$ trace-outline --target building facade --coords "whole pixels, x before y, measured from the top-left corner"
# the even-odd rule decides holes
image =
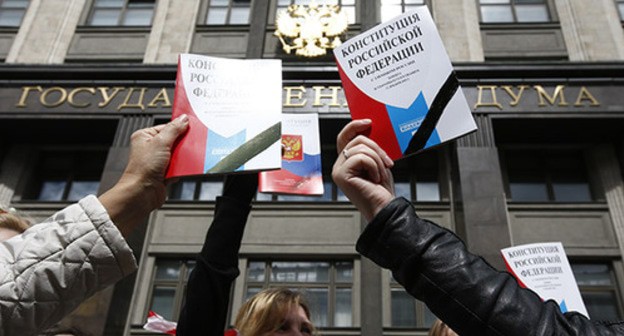
[[[178,54],[186,52],[234,58],[277,58],[283,60],[283,112],[319,114],[325,194],[317,198],[257,195],[246,229],[239,264],[241,273],[232,289],[230,315],[234,315],[246,297],[264,288],[279,285],[304,289],[313,305],[313,320],[324,335],[424,335],[435,318],[423,303],[408,296],[389,274],[355,252],[355,242],[366,223],[331,181],[330,170],[336,156],[335,137],[350,117],[331,51],[325,56],[306,58],[286,53],[274,33],[276,13],[292,4],[307,4],[308,0],[0,0],[0,177],[0,203],[12,206],[37,221],[90,193],[99,194],[114,185],[126,164],[131,132],[170,120]],[[449,144],[397,162],[394,172],[397,194],[412,200],[419,214],[455,231],[472,250],[500,269],[504,269],[499,249],[523,243],[562,241],[592,319],[624,319],[624,94],[624,0],[558,0],[316,0],[320,3],[339,4],[350,22],[345,39],[415,6],[429,6],[480,130]],[[90,335],[147,335],[142,326],[150,309],[175,321],[183,303],[185,283],[211,221],[215,198],[220,192],[222,177],[186,178],[170,186],[168,201],[128,239],[139,262],[139,272],[93,297],[62,322],[60,327],[71,327]]]

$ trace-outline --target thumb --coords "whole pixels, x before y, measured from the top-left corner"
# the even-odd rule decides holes
[[[169,146],[173,144],[177,138],[187,130],[189,123],[188,115],[184,114],[174,120],[168,123],[159,134],[164,142]]]

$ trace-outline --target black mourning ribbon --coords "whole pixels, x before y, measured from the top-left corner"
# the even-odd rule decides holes
[[[449,102],[459,88],[459,83],[454,71],[452,71],[438,92],[429,108],[429,110],[417,131],[412,138],[408,146],[403,154],[408,155],[423,149],[431,135],[435,129],[442,114]]]

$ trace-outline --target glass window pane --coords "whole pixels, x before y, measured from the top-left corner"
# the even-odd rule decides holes
[[[416,327],[416,318],[415,299],[402,289],[394,288],[391,291],[391,322],[393,327]]]
[[[411,196],[410,183],[408,182],[395,181],[395,193],[397,197],[403,197],[409,200],[413,199],[412,198]]]
[[[381,20],[382,22],[387,21],[401,14],[402,10],[401,5],[385,5],[381,7]]]
[[[229,0],[210,0],[210,6],[213,7],[227,7],[229,4]],[[237,1],[235,0],[235,2],[239,2]]]
[[[2,3],[0,7],[5,8],[27,8],[29,1],[30,0],[3,0]]]
[[[356,14],[355,7],[342,7],[342,9],[341,10],[345,12],[347,16],[347,22],[350,24],[352,24],[356,22],[356,17],[355,12]]]
[[[337,262],[335,265],[336,272],[336,276],[335,281],[338,282],[344,283],[348,283],[352,282],[353,278],[353,264],[350,262]]]
[[[248,8],[239,8],[235,7],[231,9],[230,20],[229,24],[248,24],[249,22],[249,15],[250,9]]]
[[[95,5],[93,5],[97,8],[101,8],[105,7],[112,8],[122,8],[124,4],[124,0],[96,0]]]
[[[36,199],[43,201],[58,201],[62,200],[63,195],[66,183],[65,181],[44,181],[41,188],[39,195]]]
[[[207,200],[212,201],[216,200],[217,196],[221,195],[222,191],[222,182],[206,181],[201,183],[199,199],[202,200]]]
[[[510,0],[480,0],[480,4],[510,4]]]
[[[611,292],[582,292],[581,294],[589,315],[592,320],[601,321],[615,321],[620,319],[618,312],[615,293]]]
[[[271,273],[271,282],[329,282],[329,263],[325,262],[273,262],[271,265],[272,268]]]
[[[550,21],[546,5],[523,5],[521,6],[516,6],[516,14],[518,22],[546,22]]]
[[[182,181],[175,184],[172,191],[171,198],[177,200],[194,200],[194,194],[196,185],[196,181]]]
[[[311,319],[314,325],[318,327],[325,327],[329,326],[328,315],[329,317],[328,296],[328,290],[321,288],[311,288],[306,290],[306,296],[308,300],[310,307],[311,315]]]
[[[511,197],[513,201],[538,202],[544,202],[548,201],[548,197],[546,185],[544,183],[530,182],[510,182]]]
[[[308,202],[319,201],[320,197],[309,196],[293,195],[278,195],[277,199],[280,201],[301,202]]]
[[[341,3],[343,7],[346,6],[354,6],[355,4],[355,0],[343,0]]]
[[[553,183],[553,188],[555,200],[559,202],[588,202],[592,200],[589,185],[586,183]]]
[[[155,279],[160,280],[177,280],[179,277],[181,264],[179,260],[157,260]]]
[[[430,310],[427,306],[423,304],[424,308],[424,327],[429,328],[433,325],[433,324],[438,318]]]
[[[114,9],[96,9],[93,13],[90,24],[96,26],[112,26],[117,25],[119,20],[120,10]]]
[[[290,5],[291,4],[291,0],[278,0],[277,5],[279,7],[286,7]]]
[[[266,263],[264,262],[250,262],[248,268],[248,273],[247,277],[248,281],[259,282],[263,282],[265,279],[265,271]]]
[[[351,288],[340,288],[336,290],[336,298],[334,318],[334,327],[348,327],[352,326],[352,307],[351,303],[352,301]]]
[[[67,199],[71,201],[75,201],[79,200],[84,197],[91,194],[96,195],[99,187],[99,181],[75,181],[71,184],[69,193]]]
[[[227,9],[221,8],[211,8],[208,13],[207,19],[206,20],[206,24],[213,25],[226,24]]]
[[[193,271],[196,266],[196,261],[194,260],[190,260],[186,262],[187,269],[186,271],[186,275],[185,279],[188,280],[189,277],[191,272]]]
[[[255,200],[258,201],[272,201],[272,194],[262,193],[258,192],[256,195]]]
[[[496,23],[513,22],[513,17],[511,7],[507,6],[481,6],[482,21],[488,23]]]
[[[128,9],[128,10],[122,23],[122,25],[127,26],[148,26],[151,24],[153,9]]]
[[[14,27],[18,27],[21,23],[24,12],[24,10],[14,10],[2,9],[4,10],[0,10],[0,26]]]
[[[381,6],[392,5],[401,5],[401,0],[382,0],[381,4],[383,5]]]
[[[416,182],[416,200],[421,201],[440,201],[440,197],[439,184],[438,182]]]
[[[160,315],[164,318],[169,320],[173,320],[173,305],[175,294],[175,288],[169,288],[160,286],[156,286],[153,291],[152,296],[152,303],[150,309]]]
[[[624,3],[620,3],[619,5],[618,3],[618,8],[620,15],[620,19],[623,20],[624,20]]]
[[[583,264],[573,263],[571,265],[576,281],[579,286],[612,286],[610,267],[606,264]]]

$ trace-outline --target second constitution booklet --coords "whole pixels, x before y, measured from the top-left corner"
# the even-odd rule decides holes
[[[381,24],[348,40],[333,50],[352,118],[357,119],[371,119],[373,123],[369,134],[387,153],[394,160],[440,144],[476,130],[475,122],[432,18],[426,6],[422,6]]]
[[[281,168],[281,103],[282,93],[281,60],[243,60],[222,58],[182,53],[179,57],[172,115],[172,120],[183,114],[188,114],[190,121],[189,130],[174,147],[167,177],[209,174],[223,174],[244,171],[257,171],[277,169]]]

